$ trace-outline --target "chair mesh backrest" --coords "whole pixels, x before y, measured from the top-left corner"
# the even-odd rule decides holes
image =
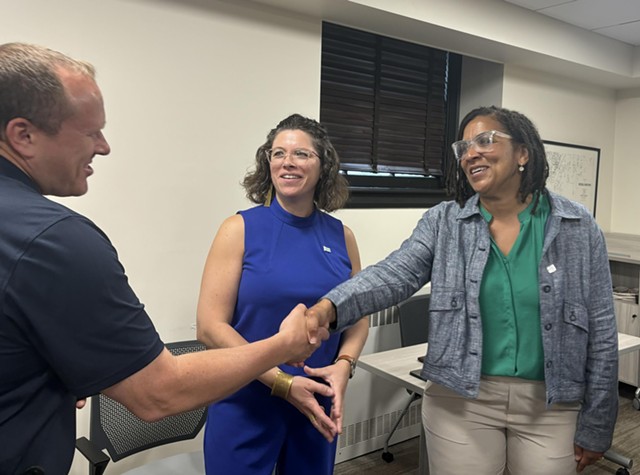
[[[403,346],[409,346],[428,342],[428,316],[430,296],[426,294],[414,296],[398,304],[401,344]]]
[[[105,448],[114,462],[134,454],[158,446],[178,441],[192,439],[199,433],[206,419],[206,407],[167,417],[155,422],[146,422],[140,419],[119,403],[105,395],[101,394],[92,398],[91,431],[91,440],[101,448]],[[205,346],[197,341],[185,341],[166,344],[167,348],[175,355],[205,350]]]

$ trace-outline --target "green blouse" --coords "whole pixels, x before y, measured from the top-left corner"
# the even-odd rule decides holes
[[[484,272],[479,296],[483,333],[482,364],[482,374],[488,375],[517,377],[532,380],[544,380],[542,336],[540,326],[538,276],[538,268],[541,258],[546,223],[550,210],[548,198],[543,194],[540,199],[536,214],[532,215],[533,202],[517,216],[520,222],[520,232],[509,254],[505,257],[492,238],[491,251]],[[491,221],[492,217],[480,204],[480,210],[487,223]]]

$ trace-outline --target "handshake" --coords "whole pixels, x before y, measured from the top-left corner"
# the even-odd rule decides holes
[[[279,334],[286,339],[286,347],[289,351],[287,363],[294,366],[303,366],[302,362],[310,356],[321,344],[321,343],[329,338],[329,324],[335,320],[336,317],[334,305],[327,299],[323,299],[308,309],[304,304],[298,304],[287,316],[280,325],[280,330]]]

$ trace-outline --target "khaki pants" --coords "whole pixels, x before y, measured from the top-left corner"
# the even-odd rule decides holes
[[[431,475],[458,475],[463,474],[486,475],[564,475],[575,474],[576,466],[573,441],[580,404],[560,404],[545,408],[545,384],[540,382],[504,377],[488,377],[481,380],[478,399],[467,399],[437,384],[428,382],[424,394],[422,405],[422,415]]]

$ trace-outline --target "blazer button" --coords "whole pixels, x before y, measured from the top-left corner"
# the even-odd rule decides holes
[[[552,288],[548,285],[546,285],[543,287],[543,291],[546,293],[549,293],[551,289]]]
[[[552,326],[552,324],[551,323],[547,323],[544,328],[546,329],[544,330],[551,330]]]

